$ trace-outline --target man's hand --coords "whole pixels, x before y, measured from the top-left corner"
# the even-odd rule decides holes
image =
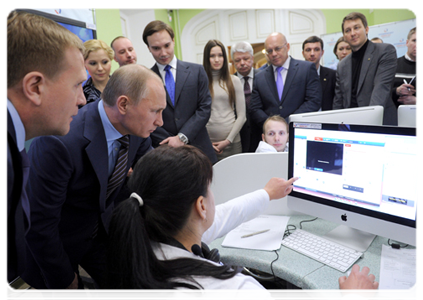
[[[410,95],[406,95],[408,96],[400,96],[398,100],[398,102],[400,102],[406,105],[415,105],[416,103],[416,96]]]
[[[373,274],[369,274],[370,271],[368,267],[363,267],[361,271],[359,265],[355,264],[352,268],[350,275],[348,277],[344,276],[339,278],[339,288],[342,289],[378,289],[379,283],[375,281],[375,277]]]
[[[415,94],[416,92],[415,87],[409,84],[402,84],[401,86],[397,87],[396,92],[397,95],[400,96],[410,96]]]
[[[52,296],[53,300],[61,299],[71,294],[75,293],[78,288],[78,277],[75,272],[75,277],[70,285],[62,290],[54,291],[53,292]]]
[[[177,148],[178,147],[185,145],[180,139],[178,136],[172,136],[174,137],[169,137],[164,140],[158,144],[162,145],[166,144],[170,145],[169,146]]]
[[[295,182],[298,178],[299,177],[294,177],[288,180],[283,179],[274,177],[270,179],[264,188],[264,189],[269,195],[270,200],[279,199],[284,197],[290,193],[292,191],[293,187],[293,182]]]

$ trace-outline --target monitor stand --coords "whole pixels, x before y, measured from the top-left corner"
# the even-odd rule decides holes
[[[324,234],[324,238],[351,248],[360,252],[365,252],[368,248],[374,239],[375,235],[349,227],[345,225],[340,225],[325,235]]]

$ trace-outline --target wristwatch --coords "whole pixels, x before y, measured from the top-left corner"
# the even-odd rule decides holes
[[[187,137],[182,133],[178,133],[178,136],[181,141],[185,144],[188,144],[189,141]]]

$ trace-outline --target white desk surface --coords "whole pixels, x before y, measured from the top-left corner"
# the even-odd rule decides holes
[[[302,289],[338,289],[338,278],[347,274],[334,269],[319,262],[283,246],[277,251],[279,255],[279,259],[273,263],[273,269],[276,276],[289,282]],[[263,251],[221,247],[224,237],[216,240],[210,244],[210,248],[217,248],[221,256],[221,260],[227,264],[248,267],[271,274],[270,263],[278,257],[274,251]],[[382,248],[382,244],[388,244],[388,239],[383,237],[377,236],[364,254],[364,257],[359,259],[356,263],[362,267],[366,266],[370,268],[370,272],[375,275],[377,281],[379,281],[380,261]],[[302,229],[321,236],[335,228],[336,224],[322,219],[318,219],[314,221],[302,224]],[[300,221],[313,219],[313,217],[296,215],[291,217],[288,223],[294,225],[299,228]]]

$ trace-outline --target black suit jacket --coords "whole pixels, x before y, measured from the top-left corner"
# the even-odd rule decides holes
[[[205,71],[202,65],[177,60],[175,87],[175,106],[167,93],[167,105],[163,113],[163,126],[156,129],[151,135],[154,147],[159,146],[159,143],[168,137],[175,136],[180,132],[186,135],[189,140],[189,144],[199,148],[208,156],[212,163],[217,162],[217,158],[209,137],[206,126],[211,114],[211,98],[208,86],[208,79]],[[156,64],[151,69],[161,77],[159,70]]]
[[[332,69],[324,67],[325,66],[320,66],[320,81],[322,88],[322,109],[323,111],[328,110],[332,110],[333,104],[333,100],[335,95],[336,77],[336,71]]]
[[[98,100],[82,107],[71,123],[69,133],[64,136],[47,136],[35,138],[32,143],[28,154],[31,162],[31,169],[28,184],[28,195],[30,195],[31,213],[31,228],[27,234],[27,242],[33,256],[28,256],[28,269],[22,277],[27,283],[36,288],[66,288],[74,278],[75,266],[79,264],[86,253],[92,240],[92,235],[100,217],[103,226],[107,230],[113,208],[118,200],[117,196],[122,188],[123,183],[111,194],[106,203],[106,195],[108,180],[108,150],[106,138],[98,109]],[[151,142],[150,138],[145,139],[130,135],[127,171],[133,166],[142,155],[151,149]],[[40,270],[44,280],[40,280]]]
[[[255,152],[261,139],[262,129],[256,123],[251,120],[250,109],[246,106],[247,111],[246,112],[246,117],[247,119],[242,128],[240,132],[241,141],[242,147],[242,152]],[[254,76],[253,81],[254,85],[254,77],[262,70],[253,69]],[[250,88],[252,93],[253,84]],[[237,72],[233,75],[238,76]]]
[[[297,60],[291,57],[291,60],[282,95],[282,99],[278,99],[278,94],[272,65],[257,74],[254,81],[250,107],[252,120],[261,128],[266,119],[270,116],[278,114],[287,119],[292,114],[310,112],[320,110],[322,93],[318,75],[315,65],[310,62]]]
[[[25,232],[29,225],[29,220],[28,216],[24,211],[22,204],[23,199],[22,199],[25,181],[22,162],[22,158],[17,146],[16,134],[13,122],[8,111],[7,116],[8,135],[7,146],[7,208],[7,262],[8,266],[7,273],[7,279],[9,283],[20,276],[24,270],[25,266]]]

